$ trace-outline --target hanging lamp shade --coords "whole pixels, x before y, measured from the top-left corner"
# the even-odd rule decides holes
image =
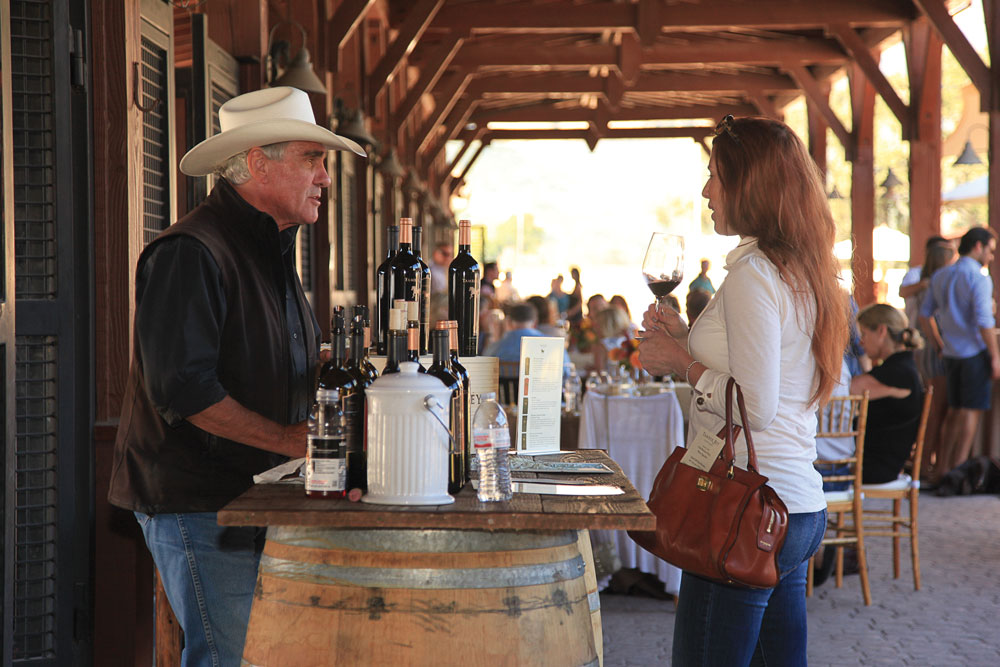
[[[883,182],[879,185],[887,190],[894,188],[903,184],[903,182],[896,176],[890,167],[887,171],[887,175]]]
[[[406,171],[398,160],[396,151],[394,147],[390,147],[386,154],[379,164],[378,169],[384,174],[394,179],[401,178],[406,175]]]
[[[302,25],[294,21],[283,21],[274,26],[269,33],[268,56],[273,62],[282,54],[287,55],[287,42],[282,43],[284,48],[278,48],[282,41],[274,42],[275,30],[281,25],[285,23],[296,26],[300,31],[302,45],[294,57],[288,62],[280,75],[274,76],[267,84],[272,87],[285,86],[294,87],[307,92],[326,94],[326,87],[313,70],[310,54],[306,46],[306,32]]]
[[[828,195],[828,199],[832,200],[837,199],[843,199],[843,197],[835,184],[832,189]]]
[[[969,165],[982,164],[982,161],[973,148],[970,140],[966,140],[963,150],[953,165]]]
[[[414,199],[418,198],[425,190],[425,186],[416,175],[415,170],[410,170],[406,178],[403,183],[403,189],[409,192]]]
[[[345,110],[345,117],[338,121],[336,132],[339,135],[351,139],[364,146],[372,147],[378,145],[378,140],[370,134],[366,127],[365,118],[361,109],[356,109],[352,111]]]

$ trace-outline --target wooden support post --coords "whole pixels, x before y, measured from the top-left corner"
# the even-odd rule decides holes
[[[851,198],[854,251],[852,261],[852,270],[855,287],[855,299],[861,307],[875,302],[875,286],[873,280],[873,236],[875,212],[875,187],[873,151],[874,137],[874,112],[875,90],[856,63],[848,67],[851,95],[852,119],[852,150],[853,154]]]
[[[372,83],[368,108],[375,109],[377,98],[387,83],[393,79],[396,71],[402,61],[413,49],[443,4],[445,0],[419,0],[410,10],[395,39],[374,69],[368,80]]]
[[[910,264],[915,265],[923,263],[926,239],[940,233],[941,172],[941,117],[942,41],[924,16],[904,28],[904,38],[911,91],[910,104],[913,119],[909,163],[909,210]]]
[[[661,0],[640,0],[636,6],[636,24],[635,28],[641,47],[648,47],[653,46],[662,29],[662,24],[660,16],[660,10]]]
[[[621,43],[618,48],[617,61],[618,68],[626,85],[631,86],[636,82],[639,76],[641,63],[643,58],[639,41],[635,34],[628,32],[621,33]]]
[[[827,170],[827,160],[826,156],[827,144],[827,132],[828,126],[823,115],[808,98],[806,103],[808,130],[808,148],[813,159],[820,171],[825,175]],[[829,95],[829,85],[824,83],[821,87],[821,92],[828,101]],[[824,188],[828,187],[824,181]]]

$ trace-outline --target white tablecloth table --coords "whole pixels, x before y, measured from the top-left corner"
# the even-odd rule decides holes
[[[591,391],[584,396],[579,433],[579,447],[603,449],[617,462],[643,498],[648,498],[656,476],[666,459],[675,447],[684,443],[684,427],[682,411],[674,392],[668,392],[647,396],[607,396]],[[678,594],[681,571],[639,547],[630,539],[625,531],[614,531],[614,537],[623,567],[632,568],[655,575],[664,583],[667,593]]]

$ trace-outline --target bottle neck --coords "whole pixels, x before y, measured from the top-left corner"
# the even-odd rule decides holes
[[[364,338],[364,332],[356,328],[351,335],[351,343],[349,360],[354,363],[354,365],[361,361],[365,353]]]
[[[346,342],[345,335],[341,332],[335,331],[332,336],[332,343],[331,347],[332,357],[332,362],[338,367],[343,366],[346,354]]]
[[[433,363],[438,366],[449,368],[451,364],[451,353],[448,342],[447,336],[434,336],[432,341],[433,345]]]
[[[390,258],[395,255],[399,248],[399,231],[398,227],[394,226],[389,228],[388,237],[387,258]]]

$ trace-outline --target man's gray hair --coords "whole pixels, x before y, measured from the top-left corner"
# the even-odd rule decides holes
[[[250,174],[247,164],[247,157],[252,148],[227,158],[217,166],[214,173],[216,177],[224,178],[234,185],[240,185],[250,180]],[[266,157],[271,160],[281,160],[289,142],[278,142],[259,147]]]

